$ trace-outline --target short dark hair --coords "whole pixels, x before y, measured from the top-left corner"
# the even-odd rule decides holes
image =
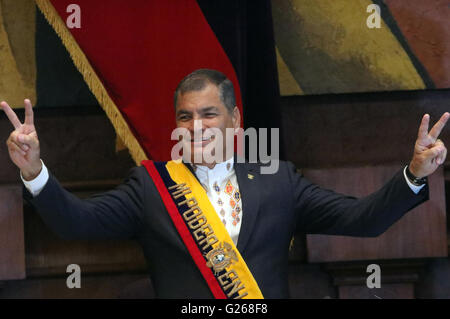
[[[233,111],[236,104],[234,89],[232,82],[222,73],[218,71],[209,69],[198,69],[186,76],[182,80],[178,85],[175,91],[174,96],[174,106],[176,109],[179,94],[183,94],[187,92],[200,91],[204,89],[208,84],[212,84],[216,86],[219,90],[220,99],[230,113]]]

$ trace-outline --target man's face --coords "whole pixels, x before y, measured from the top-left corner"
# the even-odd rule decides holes
[[[190,133],[190,140],[185,140],[186,143],[190,143],[191,155],[191,161],[194,162],[194,153],[200,154],[207,145],[210,148],[216,145],[221,146],[216,143],[223,141],[223,154],[226,155],[226,128],[234,130],[240,128],[240,114],[237,107],[230,113],[220,99],[219,90],[214,84],[208,84],[203,90],[187,92],[178,96],[176,108],[176,123],[178,128],[186,128]],[[223,139],[218,139],[214,130],[207,129],[217,129],[221,132]],[[202,160],[201,164],[210,166]]]

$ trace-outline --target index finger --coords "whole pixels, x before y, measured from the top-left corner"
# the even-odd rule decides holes
[[[450,117],[450,113],[446,112],[441,117],[438,122],[434,125],[429,134],[434,140],[434,141],[437,140],[438,137]]]
[[[21,126],[22,125],[20,121],[15,113],[12,109],[6,102],[2,101],[0,104],[0,105],[6,114],[8,118],[14,127],[15,129],[19,129]]]
[[[29,125],[33,125],[34,120],[33,117],[34,117],[33,112],[31,101],[29,99],[25,99],[24,101],[25,107],[25,119],[24,123]]]
[[[426,138],[428,134],[429,120],[430,118],[428,114],[425,114],[422,119],[419,129],[418,136],[419,139],[424,139]]]

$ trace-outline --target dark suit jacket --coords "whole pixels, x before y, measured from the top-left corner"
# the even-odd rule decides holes
[[[288,279],[288,248],[294,232],[372,237],[380,235],[409,210],[428,199],[428,186],[424,187],[418,195],[414,194],[405,181],[403,171],[399,171],[386,185],[376,192],[364,198],[358,199],[320,188],[297,173],[293,164],[281,161],[278,173],[271,175],[260,175],[260,164],[236,163],[235,169],[242,197],[243,218],[237,247],[255,278],[265,298],[289,298]],[[175,228],[145,167],[134,167],[125,182],[113,190],[82,201],[63,189],[51,173],[48,182],[39,195],[34,198],[26,191],[25,197],[35,206],[47,225],[61,237],[71,239],[105,239],[136,238],[141,245],[147,260],[150,274],[157,296],[161,298],[211,298],[212,294],[190,256]],[[255,178],[249,179],[248,174],[252,174]]]

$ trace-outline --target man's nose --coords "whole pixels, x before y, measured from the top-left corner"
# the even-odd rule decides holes
[[[205,126],[204,121],[203,121],[200,119],[193,119],[189,124],[189,128],[188,128],[191,133],[192,134],[196,133],[194,132],[201,133],[205,130]]]

